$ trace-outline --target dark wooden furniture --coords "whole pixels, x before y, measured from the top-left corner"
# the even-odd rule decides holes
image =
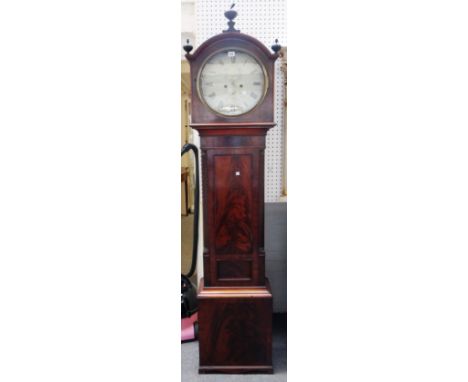
[[[191,45],[184,46],[191,69],[192,107],[192,128],[198,130],[201,142],[204,237],[204,250],[203,255],[204,277],[199,287],[199,325],[200,373],[272,373],[272,296],[268,281],[265,276],[264,225],[264,155],[266,134],[274,124],[274,64],[281,46],[273,45],[274,54],[259,41],[234,29],[234,19],[236,12],[232,10],[225,12],[229,27],[226,31],[207,40],[191,55]],[[228,116],[214,110],[207,105],[197,85],[205,63],[219,51],[245,51],[260,64],[265,74],[264,94],[253,109],[241,114]]]

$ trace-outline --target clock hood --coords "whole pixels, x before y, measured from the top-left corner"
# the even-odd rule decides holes
[[[220,49],[228,47],[237,47],[240,43],[243,47],[247,43],[252,48],[267,59],[274,61],[279,57],[279,53],[271,53],[269,49],[261,42],[257,39],[249,35],[239,32],[224,32],[210,38],[204,42],[192,53],[187,53],[185,56],[188,61],[193,61],[198,59],[201,54],[207,49],[205,48],[214,46]]]

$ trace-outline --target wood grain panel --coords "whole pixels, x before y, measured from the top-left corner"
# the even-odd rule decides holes
[[[199,297],[199,321],[200,373],[207,373],[216,372],[231,373],[272,372],[272,298],[269,286],[258,288],[205,288],[201,281]]]
[[[215,249],[217,254],[251,254],[253,250],[252,211],[252,184],[251,180],[252,174],[252,155],[214,155],[214,162],[215,192]]]
[[[217,270],[218,280],[233,280],[237,279],[250,280],[252,277],[252,261],[218,261],[217,266]]]

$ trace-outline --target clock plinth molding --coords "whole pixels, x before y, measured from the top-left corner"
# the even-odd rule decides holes
[[[192,128],[198,130],[200,137],[204,233],[204,247],[203,256],[204,276],[199,287],[199,338],[200,360],[199,373],[272,373],[272,295],[268,280],[265,276],[264,226],[264,155],[267,131],[274,126],[274,63],[279,56],[278,52],[272,53],[258,40],[241,32],[227,30],[207,40],[192,53],[185,54],[191,66],[192,96]],[[237,50],[248,53],[260,64],[265,75],[264,94],[253,107],[242,114],[232,115],[223,114],[223,109],[213,110],[205,101],[197,83],[205,64],[214,54],[235,52]],[[226,70],[222,85],[235,80],[232,73],[243,73],[241,69],[231,67],[231,71]],[[231,103],[239,100],[238,96],[230,98],[229,93],[224,92],[224,99]],[[233,60],[228,65],[241,65]],[[227,88],[217,83],[217,89]],[[223,77],[221,66],[217,69]]]

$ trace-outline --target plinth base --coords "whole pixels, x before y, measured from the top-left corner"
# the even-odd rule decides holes
[[[200,362],[199,373],[272,373],[272,293],[267,279],[265,287],[205,287],[202,279],[200,283],[198,298],[199,304],[199,346]]]
[[[273,366],[249,366],[246,365],[242,366],[199,366],[199,374],[273,374]]]

